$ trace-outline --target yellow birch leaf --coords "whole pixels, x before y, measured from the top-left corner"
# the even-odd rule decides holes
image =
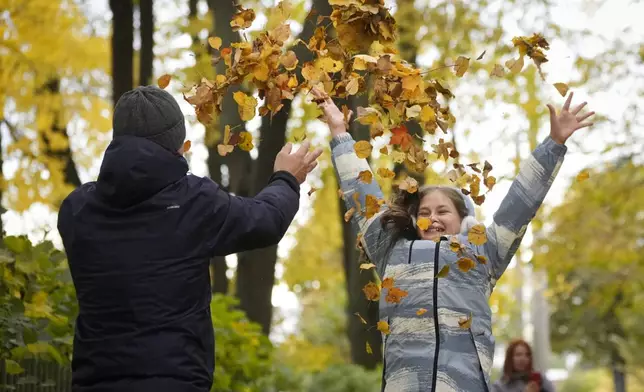
[[[377,322],[377,329],[384,334],[387,335],[390,333],[389,326],[389,325],[386,321],[382,320]]]
[[[485,226],[481,224],[476,224],[469,229],[468,235],[468,241],[474,245],[484,245],[487,241]]]
[[[372,182],[373,176],[371,171],[369,170],[364,170],[359,173],[359,180],[363,182],[364,183],[369,184]]]
[[[366,352],[369,354],[373,354],[372,348],[371,347],[369,343],[370,342],[366,342]]]
[[[470,59],[466,57],[462,56],[459,56],[456,61],[455,66],[455,70],[456,76],[461,77],[465,74],[469,67],[469,63]]]
[[[437,278],[444,278],[448,276],[450,268],[449,265],[444,265],[446,266],[443,266],[437,275]]]
[[[426,231],[429,227],[431,225],[431,221],[427,218],[425,217],[420,217],[422,218],[418,218],[417,223],[418,228],[419,228],[424,231]]]
[[[378,168],[377,173],[379,176],[386,179],[393,178],[395,177],[395,173],[389,169],[385,168]]]
[[[158,78],[157,83],[159,88],[164,89],[168,86],[171,80],[171,75],[167,74],[165,74]]]
[[[457,262],[457,268],[463,272],[467,272],[469,271],[477,265],[475,263],[471,258],[467,257],[461,257]]]
[[[564,97],[568,94],[567,93],[569,88],[567,84],[563,83],[554,83],[554,86],[563,98]]]
[[[590,178],[590,173],[586,170],[582,170],[576,177],[577,182],[582,182]]]
[[[524,65],[524,58],[525,57],[521,56],[517,59],[510,59],[505,62],[506,67],[514,74],[518,74],[522,69]]]
[[[420,113],[420,120],[423,122],[427,122],[434,121],[436,120],[436,116],[435,112],[433,108],[427,105],[422,108],[422,109]]]
[[[468,317],[464,318],[462,318],[458,321],[459,327],[463,329],[467,329],[471,328],[472,322],[472,314],[470,313]]]
[[[222,44],[222,39],[219,37],[209,37],[208,40],[209,45],[213,48],[219,50]]]
[[[373,146],[368,142],[363,140],[356,142],[354,146],[354,150],[359,159],[364,159],[368,158],[371,154]]]
[[[417,310],[416,314],[419,316],[420,316],[426,313],[428,310],[424,308],[421,308]]]
[[[375,268],[375,264],[371,263],[363,263],[360,265],[360,269],[364,270],[368,270],[374,268]]]

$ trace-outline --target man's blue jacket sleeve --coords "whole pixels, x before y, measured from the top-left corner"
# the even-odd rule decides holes
[[[299,208],[300,186],[295,177],[286,171],[280,171],[273,174],[269,180],[268,185],[254,197],[250,198],[231,195],[212,181],[208,182],[209,196],[214,192],[214,197],[209,197],[213,201],[212,215],[206,225],[211,231],[210,236],[209,247],[215,256],[221,256],[275,245],[282,239],[295,216]]]

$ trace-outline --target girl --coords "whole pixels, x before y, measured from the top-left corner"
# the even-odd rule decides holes
[[[376,215],[367,220],[361,212],[368,194],[382,200],[383,194],[376,181],[366,183],[359,180],[359,173],[370,169],[367,160],[358,158],[354,151],[354,139],[346,132],[344,115],[325,93],[313,88],[312,92],[321,108],[332,135],[331,147],[333,163],[337,172],[347,209],[356,208],[351,221],[359,232],[363,248],[383,279],[390,278],[381,296],[379,309],[380,319],[388,324],[389,334],[383,334],[384,363],[382,390],[394,392],[433,392],[437,391],[474,392],[489,390],[489,379],[495,343],[491,330],[491,312],[488,302],[491,292],[515,253],[529,224],[543,201],[562,163],[566,149],[564,143],[576,130],[593,125],[584,121],[595,113],[580,114],[585,102],[570,110],[572,92],[568,97],[560,114],[549,104],[551,134],[540,144],[526,161],[494,217],[494,223],[483,231],[478,225],[475,243],[487,242],[477,246],[469,242],[468,233],[476,223],[474,205],[470,198],[450,187],[427,186],[414,193],[400,192],[389,209],[383,204]],[[415,225],[418,218],[428,218],[431,224],[424,230]],[[462,273],[463,259],[472,268]]]
[[[506,351],[506,355],[503,367],[503,377],[492,385],[492,392],[556,392],[551,382],[538,372],[534,372],[532,362],[532,353],[531,348],[528,343],[523,340],[519,339],[510,343]]]

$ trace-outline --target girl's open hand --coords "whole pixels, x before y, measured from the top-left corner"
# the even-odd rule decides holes
[[[593,122],[583,122],[596,113],[595,112],[591,112],[584,114],[580,114],[580,112],[587,103],[585,101],[571,110],[570,109],[573,94],[571,91],[560,113],[557,115],[556,111],[551,104],[547,104],[550,114],[550,120],[551,128],[550,135],[553,140],[560,144],[564,144],[573,133],[579,129],[586,127],[592,126]]]
[[[311,92],[319,106],[323,112],[325,121],[328,125],[333,136],[346,132],[347,128],[347,124],[352,114],[350,110],[346,119],[345,118],[344,113],[340,110],[330,97],[325,92],[313,87]]]

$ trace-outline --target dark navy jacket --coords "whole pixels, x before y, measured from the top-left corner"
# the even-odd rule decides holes
[[[299,184],[291,174],[284,172],[274,174],[265,188],[254,198],[233,197],[211,180],[188,174],[188,165],[185,159],[146,139],[120,136],[107,148],[97,181],[85,184],[70,194],[63,202],[58,216],[58,228],[66,250],[80,308],[76,325],[72,366],[74,391],[175,392],[209,391],[214,369],[214,338],[209,305],[211,297],[208,260],[212,257],[278,244],[299,208]]]

